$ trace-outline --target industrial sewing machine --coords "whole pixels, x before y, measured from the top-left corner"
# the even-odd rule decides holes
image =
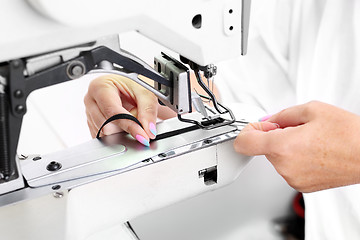
[[[233,154],[232,141],[246,123],[246,115],[239,121],[230,109],[218,102],[206,83],[216,75],[216,67],[212,63],[246,53],[250,8],[250,0],[207,0],[172,2],[161,0],[154,1],[78,0],[47,1],[43,0],[6,0],[1,3],[3,13],[0,17],[3,23],[0,45],[0,145],[0,227],[1,237],[7,239],[97,239],[97,233],[116,224],[124,223],[139,215],[229,184],[240,174],[250,158]],[[22,119],[26,111],[26,98],[34,90],[71,80],[96,72],[114,73],[128,77],[154,93],[162,103],[178,113],[178,118],[165,121],[158,126],[159,138],[147,149],[123,133],[104,137],[100,140],[96,139],[73,148],[47,155],[25,156],[16,154]],[[119,47],[117,33],[134,30],[180,54],[179,60],[164,53],[154,59],[154,68]],[[188,75],[193,70],[201,87],[207,92],[208,96],[200,96],[192,92]],[[144,82],[143,77],[153,79],[154,86]],[[212,102],[213,108],[203,104],[201,99]],[[135,235],[129,234],[129,239],[136,239]],[[199,113],[192,113],[194,107]]]

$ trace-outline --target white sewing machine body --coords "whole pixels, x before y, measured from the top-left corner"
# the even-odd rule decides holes
[[[103,138],[101,142],[96,139],[73,148],[43,156],[38,160],[34,161],[35,155],[21,161],[22,172],[30,187],[15,192],[0,196],[0,217],[5,220],[0,226],[3,239],[70,239],[97,239],[97,233],[133,219],[143,214],[224,186],[234,181],[249,162],[250,157],[240,156],[234,152],[232,145],[234,138],[242,128],[242,124],[211,130],[204,130],[200,129],[152,142],[150,148],[146,148],[124,134],[117,134]],[[189,126],[189,124],[179,123],[178,119],[171,119],[158,124],[159,133]],[[262,112],[258,109],[246,107],[240,105],[239,110],[254,118]],[[62,168],[58,171],[52,173],[46,170],[48,164],[54,161],[62,163]]]
[[[106,0],[102,1],[94,0],[79,0],[75,1],[67,0],[52,1],[40,0],[6,0],[2,3],[2,12],[0,19],[4,24],[2,31],[8,35],[0,39],[0,62],[25,57],[37,55],[93,42],[102,37],[134,30],[166,47],[199,64],[204,65],[235,57],[239,54],[241,45],[241,18],[242,6],[240,0],[229,0],[215,1],[201,0],[197,1],[189,0],[178,2],[164,0],[146,1],[140,0],[128,1]]]
[[[212,129],[199,129],[183,133],[151,143],[150,148],[145,148],[123,134],[111,135],[100,140],[93,140],[80,146],[47,155],[19,157],[16,162],[19,176],[16,180],[0,183],[0,215],[3,220],[0,226],[1,237],[5,239],[97,239],[97,233],[118,223],[125,222],[145,213],[226,185],[234,181],[249,161],[250,157],[237,155],[232,148],[232,141],[243,126],[236,123]],[[43,73],[46,69],[70,61],[79,55],[81,51],[102,45],[101,38],[126,31],[135,30],[201,66],[206,65],[237,56],[247,43],[241,33],[247,34],[246,30],[241,31],[243,6],[239,0],[218,1],[194,0],[184,1],[171,7],[168,1],[121,1],[111,0],[98,2],[81,0],[77,1],[8,0],[2,2],[3,13],[0,17],[2,21],[7,23],[2,30],[8,37],[0,39],[0,62],[17,69],[20,60],[24,66],[24,75],[30,77]],[[164,133],[190,125],[171,119],[159,124],[159,132]],[[237,114],[238,119],[255,120],[259,117],[259,110],[255,108]],[[118,47],[111,42],[105,42],[110,49],[118,50]],[[2,76],[2,80],[9,84],[7,77]]]

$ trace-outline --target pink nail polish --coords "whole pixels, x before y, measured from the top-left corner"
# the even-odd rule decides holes
[[[273,115],[268,115],[266,116],[265,116],[259,119],[259,122],[262,122],[267,120]]]
[[[157,131],[154,123],[150,122],[149,127],[150,132],[156,137],[157,133]]]
[[[145,146],[149,147],[150,145],[148,140],[141,135],[137,134],[139,135],[136,135],[136,140]]]

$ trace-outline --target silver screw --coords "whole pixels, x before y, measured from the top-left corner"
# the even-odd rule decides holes
[[[22,154],[19,156],[19,160],[25,160],[29,157],[26,155]]]
[[[55,198],[62,198],[64,195],[64,193],[62,192],[54,192],[53,195]]]

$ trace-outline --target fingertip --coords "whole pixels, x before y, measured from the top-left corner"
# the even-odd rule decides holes
[[[141,130],[144,131],[147,136],[151,139],[155,139],[157,135],[157,131],[155,123],[151,121],[149,122],[145,121],[142,121],[142,126]]]
[[[249,151],[249,146],[250,148],[248,141],[248,134],[247,132],[243,132],[241,131],[235,139],[233,145],[234,148],[237,153],[249,156],[251,155]]]
[[[242,131],[242,132],[253,131],[261,131],[266,132],[280,128],[280,125],[276,123],[266,121],[264,122],[257,122],[249,123]]]
[[[135,137],[136,140],[145,146],[148,147],[150,146],[149,140],[145,137],[139,134],[138,133]]]
[[[262,155],[268,153],[270,150],[269,141],[270,143],[275,135],[271,134],[271,130],[279,129],[279,125],[277,123],[267,122],[258,122],[254,123],[249,123],[238,135],[234,142],[234,147],[235,151],[241,154],[249,156]]]
[[[139,142],[145,146],[149,147],[150,145],[150,138],[146,131],[139,125],[134,123],[131,123],[129,128],[128,131],[131,136]]]
[[[233,146],[235,150],[237,153],[241,153],[241,141],[242,135],[245,133],[240,132],[236,138],[235,139],[233,143]]]
[[[278,123],[268,122],[263,122],[261,123],[262,127],[262,131],[266,132],[269,131],[274,130],[280,128],[280,125]]]
[[[258,121],[261,122],[267,121],[268,119],[272,117],[272,114],[270,114],[265,116],[264,116],[259,119]]]

